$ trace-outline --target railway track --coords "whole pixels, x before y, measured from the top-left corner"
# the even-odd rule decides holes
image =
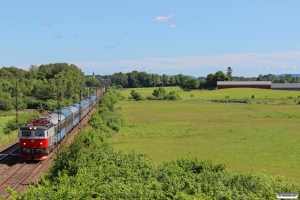
[[[40,180],[40,176],[45,173],[51,164],[53,159],[61,145],[62,144],[56,145],[55,149],[52,151],[50,156],[45,161],[39,162],[35,162],[31,161],[25,162],[19,158],[19,144],[18,142],[5,149],[0,152],[0,197],[9,198],[10,195],[4,190],[9,187],[16,191],[20,192],[24,192],[29,184],[30,183],[36,183]],[[97,104],[70,133],[64,139],[64,144],[69,146],[77,132],[81,130],[87,122],[93,112],[95,113]]]
[[[8,187],[12,188],[14,190],[34,171],[42,162],[25,162],[21,164],[16,168],[10,172],[8,174],[0,183],[0,197],[3,196],[7,198],[9,197],[9,194],[4,190]]]
[[[17,152],[18,152],[19,148],[19,143],[16,143],[12,145],[0,152],[0,162],[1,164],[6,160],[12,155]]]

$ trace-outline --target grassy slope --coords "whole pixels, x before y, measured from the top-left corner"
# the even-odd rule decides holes
[[[16,116],[0,116],[0,147],[1,147],[17,139],[18,137],[16,133],[17,132],[13,132],[9,134],[5,134],[3,133],[3,129],[6,123],[10,120],[14,118]]]
[[[253,89],[233,89],[209,91],[201,91],[183,92],[176,88],[168,88],[168,90],[177,90],[183,100],[175,102],[169,101],[124,101],[119,103],[126,117],[127,125],[112,140],[116,150],[134,150],[148,155],[159,163],[181,156],[197,157],[200,159],[207,158],[219,163],[224,162],[228,164],[229,168],[250,171],[264,170],[272,174],[282,174],[299,182],[300,164],[300,138],[298,134],[300,115],[299,111],[300,105],[241,104],[243,105],[213,103],[203,100],[219,98],[223,99],[227,94],[231,98],[249,98],[253,95],[257,98],[285,98],[289,96],[298,97],[300,92]],[[154,88],[134,89],[145,96],[152,93]],[[131,90],[122,90],[123,95],[128,96]],[[189,94],[195,95],[192,99]]]

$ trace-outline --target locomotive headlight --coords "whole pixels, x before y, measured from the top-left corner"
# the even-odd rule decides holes
[[[33,127],[28,128],[31,130],[32,128]]]
[[[36,130],[36,127],[34,127],[34,130]]]
[[[44,143],[40,142],[40,146],[41,145]]]
[[[25,141],[23,144],[24,145],[26,145]]]

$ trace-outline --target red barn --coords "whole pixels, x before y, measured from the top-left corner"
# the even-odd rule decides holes
[[[256,88],[267,89],[271,89],[271,85],[272,85],[271,81],[217,81],[217,88],[219,89],[236,88]]]

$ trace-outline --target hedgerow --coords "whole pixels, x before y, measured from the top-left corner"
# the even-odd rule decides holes
[[[71,146],[60,151],[52,167],[47,175],[43,177],[41,183],[31,186],[24,195],[12,193],[14,199],[20,199],[221,199],[276,199],[275,192],[300,192],[300,185],[281,176],[270,176],[265,173],[257,172],[247,172],[231,171],[227,169],[225,164],[215,164],[208,160],[199,161],[197,158],[178,158],[172,161],[157,165],[147,156],[133,151],[129,152],[116,152],[111,146],[107,140],[115,131],[106,122],[107,118],[103,118],[100,111],[91,118],[90,124],[96,129],[78,133],[74,141]]]

